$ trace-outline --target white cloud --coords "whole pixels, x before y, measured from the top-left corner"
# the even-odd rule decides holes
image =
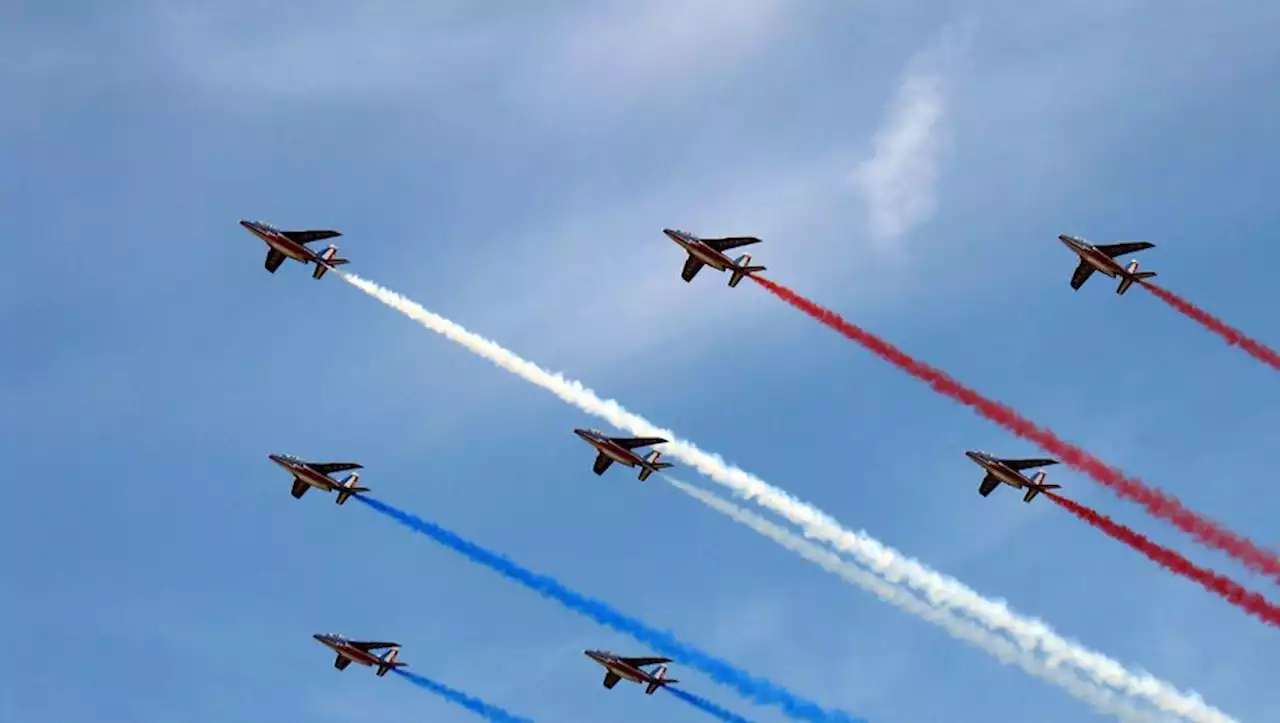
[[[972,32],[970,24],[947,33],[940,45],[920,53],[910,61],[894,96],[888,105],[883,123],[873,136],[873,155],[857,167],[853,177],[854,186],[867,208],[867,226],[872,239],[885,248],[889,242],[897,241],[933,215],[936,207],[936,192],[943,156],[951,144],[947,127],[948,81],[944,71],[963,49]]]

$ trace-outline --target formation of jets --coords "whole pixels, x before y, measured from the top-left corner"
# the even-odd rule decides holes
[[[262,221],[240,221],[241,225],[268,245],[265,268],[273,274],[287,257],[314,266],[313,278],[320,280],[329,269],[349,262],[337,256],[337,246],[332,244],[319,253],[306,244],[342,235],[334,230],[284,231]],[[680,278],[690,283],[704,265],[730,274],[728,285],[735,288],[743,278],[766,269],[753,264],[749,253],[731,259],[725,252],[731,249],[762,242],[756,236],[701,238],[684,231],[666,228],[662,231],[688,254]],[[1069,283],[1077,291],[1095,271],[1120,280],[1116,293],[1122,295],[1135,283],[1156,276],[1155,272],[1139,271],[1136,259],[1123,267],[1115,257],[1155,247],[1149,242],[1126,242],[1096,246],[1079,237],[1064,234],[1057,237],[1081,259]],[[573,432],[597,451],[592,471],[601,476],[615,463],[639,470],[639,481],[674,465],[660,461],[661,453],[655,449],[642,456],[636,449],[669,443],[661,437],[610,436],[597,429],[576,428]],[[364,468],[356,462],[312,462],[288,454],[269,454],[269,459],[292,475],[292,497],[301,498],[310,489],[337,493],[336,503],[340,505],[370,488],[358,486],[359,472],[353,472],[339,482],[332,474]],[[1038,494],[1061,487],[1045,482],[1046,472],[1041,469],[1028,478],[1023,471],[1059,464],[1057,460],[1044,458],[1025,459],[1003,458],[972,449],[964,454],[986,472],[977,490],[984,498],[1002,484],[1024,491],[1023,500],[1029,504]],[[585,655],[606,670],[602,685],[609,690],[622,680],[644,685],[646,696],[679,680],[666,677],[671,659],[660,657],[626,657],[602,650],[584,650]],[[335,653],[334,667],[342,671],[353,662],[373,668],[379,677],[408,664],[398,661],[399,643],[354,640],[337,633],[313,634],[314,638]]]

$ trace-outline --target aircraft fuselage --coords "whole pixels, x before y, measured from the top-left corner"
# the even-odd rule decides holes
[[[577,435],[586,441],[603,454],[615,462],[630,467],[645,464],[644,459],[630,450],[626,449],[607,439],[601,439],[584,430],[574,430]]]
[[[1082,259],[1097,271],[1109,277],[1114,278],[1119,275],[1127,274],[1124,267],[1092,245],[1080,239],[1061,234],[1058,238]]]
[[[294,241],[272,229],[251,222],[241,221],[241,225],[263,241],[270,247],[288,257],[304,263],[310,263],[316,259],[316,254],[310,249],[304,245]]]
[[[384,661],[373,653],[350,645],[343,641],[317,634],[312,636],[324,645],[332,650],[337,654],[354,662],[364,665],[373,667],[381,665]]]
[[[313,487],[327,492],[332,491],[339,486],[337,482],[327,475],[323,475],[306,465],[273,454],[268,457],[274,462],[288,471],[296,478]]]
[[[1001,482],[1016,488],[1020,488],[1030,485],[1030,480],[1017,471],[1010,468],[998,461],[987,459],[973,452],[966,451],[966,456],[979,465]]]
[[[724,271],[735,266],[733,260],[723,253],[711,248],[697,239],[688,239],[678,234],[667,232],[668,237],[683,248],[692,256],[707,265],[717,270]]]
[[[611,672],[625,680],[637,683],[647,683],[653,680],[652,676],[644,671],[600,652],[587,650],[586,655]]]

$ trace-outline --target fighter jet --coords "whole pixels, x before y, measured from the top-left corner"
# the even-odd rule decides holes
[[[399,643],[387,642],[355,641],[337,633],[313,634],[315,639],[336,653],[334,667],[339,670],[344,670],[352,661],[368,666],[377,667],[376,675],[381,677],[391,670],[402,667],[408,667],[407,663],[396,661],[400,648]],[[381,657],[370,652],[379,649],[389,649]]]
[[[652,445],[666,443],[666,439],[654,437],[610,437],[595,429],[573,429],[574,433],[597,449],[598,454],[593,467],[594,474],[601,475],[615,462],[631,467],[640,466],[639,481],[645,481],[652,473],[674,466],[670,463],[659,462],[660,452],[654,449],[644,458],[632,451],[636,448]]]
[[[281,230],[266,222],[241,220],[240,224],[270,246],[265,261],[265,269],[273,274],[286,258],[292,258],[304,264],[315,263],[316,267],[312,274],[314,279],[321,279],[329,268],[349,263],[347,259],[335,257],[339,249],[335,244],[331,244],[322,252],[318,253],[305,245],[315,241],[341,236],[340,232],[332,230],[317,230],[287,231]]]
[[[1115,261],[1115,257],[1151,248],[1155,245],[1146,241],[1127,242],[1105,245],[1093,245],[1081,238],[1068,235],[1058,235],[1059,239],[1080,257],[1080,261],[1071,278],[1070,287],[1077,291],[1096,270],[1111,278],[1121,277],[1116,294],[1123,295],[1135,281],[1157,276],[1156,272],[1147,271],[1143,272],[1138,271],[1139,263],[1134,258],[1126,268]]]
[[[664,233],[687,252],[688,256],[680,276],[689,283],[705,264],[719,271],[732,270],[728,285],[735,288],[743,277],[752,273],[765,270],[765,266],[752,266],[750,254],[744,254],[733,260],[723,252],[730,249],[761,242],[761,239],[754,237],[730,237],[707,239],[700,239],[692,234],[677,229],[663,229]]]
[[[1024,502],[1029,503],[1041,492],[1061,488],[1056,484],[1044,484],[1046,472],[1040,469],[1030,480],[1022,474],[1022,470],[1058,464],[1058,460],[1048,459],[1001,459],[981,451],[965,451],[966,456],[979,465],[987,472],[978,489],[982,496],[987,496],[1001,483],[1009,485],[1017,489],[1025,488]]]
[[[604,687],[611,690],[620,680],[625,679],[631,682],[646,684],[645,695],[652,695],[659,687],[679,682],[679,680],[666,678],[667,666],[664,664],[672,661],[668,658],[658,657],[622,657],[607,651],[597,650],[585,650],[584,654],[605,668],[607,672],[603,680]],[[659,665],[652,674],[645,671],[642,667],[655,664]]]
[[[268,454],[269,459],[289,471],[294,477],[291,495],[296,498],[300,498],[312,487],[328,492],[338,491],[336,503],[340,506],[353,494],[369,491],[369,488],[356,486],[360,474],[354,472],[340,482],[330,477],[330,473],[363,468],[360,464],[349,462],[336,462],[322,463],[308,462],[291,455],[281,454]]]

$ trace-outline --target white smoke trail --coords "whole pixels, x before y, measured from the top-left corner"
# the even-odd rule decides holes
[[[1138,710],[1127,700],[1118,699],[1115,691],[1084,680],[1069,670],[1051,665],[1007,639],[956,615],[944,608],[932,606],[900,587],[885,582],[852,563],[785,528],[707,491],[664,475],[669,484],[718,512],[750,528],[850,583],[872,593],[882,600],[939,626],[955,638],[971,643],[989,653],[1005,664],[1015,665],[1032,675],[1057,685],[1093,707],[1097,712],[1133,723],[1165,719],[1148,712]]]
[[[846,530],[828,515],[686,441],[632,413],[613,400],[603,400],[580,383],[545,370],[490,341],[396,293],[364,279],[335,269],[341,278],[371,296],[478,355],[544,389],[584,411],[636,435],[670,438],[664,450],[743,498],[750,499],[803,528],[805,536],[818,539],[851,556],[891,583],[904,584],[920,593],[933,604],[959,611],[992,629],[1005,631],[1028,651],[1039,648],[1050,666],[1065,664],[1074,667],[1096,682],[1147,701],[1162,711],[1203,723],[1224,723],[1235,720],[1209,705],[1196,693],[1185,694],[1150,674],[1129,671],[1118,662],[1059,635],[1042,621],[1017,615],[1002,601],[989,600],[953,578],[935,572],[864,533]]]

